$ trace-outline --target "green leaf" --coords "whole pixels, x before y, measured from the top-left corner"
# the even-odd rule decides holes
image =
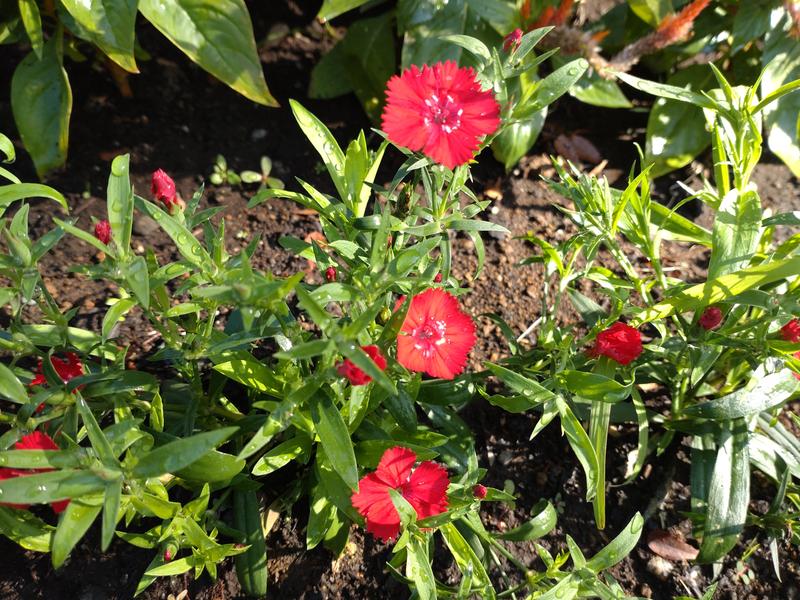
[[[266,475],[284,466],[293,460],[309,453],[311,448],[311,439],[304,434],[300,433],[296,436],[284,441],[272,448],[257,461],[252,469],[252,474],[258,476]]]
[[[22,184],[12,184],[0,186],[0,216],[4,212],[2,211],[16,201],[31,198],[46,198],[54,200],[60,204],[65,211],[69,209],[66,200],[61,193],[46,185],[29,183]]]
[[[588,435],[581,425],[564,399],[556,395],[555,400],[560,415],[562,428],[567,437],[569,443],[582,466],[586,477],[587,500],[591,500],[595,493],[599,470],[598,458],[591,441]]]
[[[761,80],[761,97],[766,98],[787,83],[800,79],[800,46],[789,32],[789,28],[793,26],[787,12],[783,11],[780,21],[768,27],[764,40],[764,48],[761,57],[764,70]],[[764,121],[769,149],[787,165],[796,177],[800,175],[800,145],[798,141],[798,114],[800,114],[800,94],[792,93],[783,96],[764,108]]]
[[[624,94],[616,82],[602,78],[596,72],[592,71],[591,73],[583,77],[574,84],[569,90],[569,94],[584,103],[596,106],[611,108],[630,108],[633,106]]]
[[[245,552],[237,555],[234,559],[238,579],[244,593],[249,596],[266,597],[268,584],[267,557],[267,549],[261,523],[260,504],[255,491],[233,489],[234,517],[234,527],[245,534],[243,542],[250,547]]]
[[[298,125],[317,151],[326,167],[341,199],[347,199],[347,189],[344,177],[344,166],[345,158],[340,146],[326,126],[316,117],[298,102],[290,99],[289,103]]]
[[[661,97],[655,101],[648,117],[645,150],[645,163],[655,163],[650,173],[655,177],[682,167],[687,164],[710,144],[710,137],[705,134],[705,118],[701,109],[693,106],[687,107],[685,103]],[[704,90],[714,81],[713,72],[705,65],[693,65],[678,71],[667,79],[667,84],[687,90]]]
[[[100,502],[90,503],[75,499],[69,503],[53,536],[52,545],[52,560],[54,567],[58,568],[62,565],[74,547],[88,530],[102,509]]]
[[[107,213],[112,231],[112,238],[120,256],[127,256],[130,251],[130,243],[133,220],[134,203],[133,192],[129,176],[129,155],[116,156],[112,162],[107,188]]]
[[[137,304],[136,300],[129,298],[121,298],[114,303],[105,314],[102,322],[101,333],[103,342],[107,341],[114,327],[127,312]]]
[[[716,399],[685,408],[683,414],[717,420],[729,420],[756,414],[781,404],[793,395],[797,388],[798,381],[791,370],[783,367],[780,361],[775,361],[779,364],[762,365],[755,372],[752,379],[746,387]]]
[[[134,56],[134,31],[138,0],[61,0],[62,4],[80,26],[84,35],[88,35],[89,40],[99,48],[112,60],[125,70],[134,73],[138,72]]]
[[[39,10],[35,0],[18,0],[18,7],[22,22],[34,52],[40,60],[42,56],[44,43],[41,18]]]
[[[501,366],[490,363],[485,363],[486,368],[488,369],[496,376],[513,390],[527,398],[534,405],[539,404],[555,398],[555,394],[534,381],[530,379]]]
[[[703,537],[697,561],[701,563],[714,562],[726,554],[734,547],[745,524],[750,496],[750,477],[747,426],[742,418],[729,423],[720,433],[717,443],[717,449],[708,489],[706,514]]]
[[[663,21],[665,17],[672,13],[673,9],[671,0],[627,0],[627,3],[633,13],[652,27],[655,28]]]
[[[132,471],[133,476],[141,478],[156,477],[168,473],[174,473],[193,463],[221,444],[239,429],[236,427],[228,427],[199,434],[173,441],[158,447],[141,457]]]
[[[532,102],[526,103],[517,109],[526,112],[526,116],[551,104],[570,89],[583,75],[590,65],[584,58],[578,58],[557,69],[539,82],[533,95]]]
[[[317,393],[310,399],[311,414],[318,436],[332,467],[352,490],[358,490],[358,469],[353,446],[347,426],[339,410],[325,393]]]
[[[326,534],[334,523],[337,510],[335,505],[327,501],[323,486],[316,486],[312,492],[309,499],[309,515],[306,536],[306,550],[314,549],[324,539]]]
[[[154,204],[143,198],[135,195],[134,200],[137,209],[145,213],[159,223],[159,224],[170,237],[183,257],[191,263],[207,272],[214,272],[213,261],[206,250],[189,230],[177,220]]]
[[[116,525],[118,521],[121,498],[123,480],[121,478],[108,484],[105,491],[102,520],[101,543],[101,549],[104,553],[108,548],[114,536]]]
[[[243,353],[234,359],[215,365],[214,370],[239,383],[253,389],[275,396],[281,396],[282,388],[271,369],[247,353]]]
[[[542,501],[533,508],[532,512],[536,513],[534,517],[517,527],[503,533],[495,534],[495,537],[506,540],[517,542],[533,540],[540,538],[547,534],[555,528],[557,521],[557,512],[551,503],[547,501]]]
[[[670,297],[644,310],[637,315],[637,324],[667,317],[674,313],[694,310],[720,302],[754,288],[795,275],[800,271],[800,257],[796,256],[788,259],[768,262],[754,266],[695,285],[673,293]]]
[[[629,85],[649,94],[662,98],[675,100],[686,103],[692,104],[698,107],[715,110],[717,107],[714,101],[704,95],[672,85],[641,79],[626,73],[618,72],[614,72],[615,76]]]
[[[453,523],[445,523],[438,529],[453,556],[459,569],[465,577],[471,576],[473,584],[478,586],[477,592],[482,599],[493,600],[496,596],[494,588],[485,567],[473,549]]]
[[[406,576],[414,582],[414,583],[419,600],[434,600],[437,598],[435,577],[433,575],[431,561],[428,552],[428,546],[426,542],[421,539],[416,535],[410,535],[406,549],[407,553],[406,566]]]
[[[255,102],[269,106],[278,106],[277,102],[270,93],[265,82],[248,11],[243,0],[139,0],[138,11],[194,62],[241,94]]]
[[[317,18],[322,21],[327,21],[353,9],[361,6],[370,0],[324,0],[322,5],[317,15]]]
[[[76,405],[93,448],[97,455],[104,465],[112,468],[120,466],[109,442],[106,438],[97,421],[86,402],[79,394],[76,400]]]
[[[592,373],[570,370],[564,370],[558,374],[558,378],[571,393],[586,399],[610,403],[614,403],[622,401],[629,397],[631,392],[631,384],[624,385],[611,378],[598,373]]]
[[[67,155],[70,116],[72,108],[72,95],[66,71],[62,67],[61,44],[61,35],[55,35],[45,45],[40,60],[33,51],[21,61],[14,72],[11,83],[11,105],[17,127],[24,144],[33,160],[37,173],[40,177],[65,163]]]
[[[593,557],[587,561],[586,568],[597,574],[613,566],[626,558],[636,546],[643,530],[644,519],[638,511],[631,520],[619,534],[605,547],[601,550]]]
[[[4,506],[0,506],[0,532],[7,537],[25,549],[40,552],[50,552],[52,533],[54,528],[29,512],[19,510]]]
[[[712,235],[712,251],[708,269],[708,278],[713,279],[745,267],[749,264],[760,240],[762,211],[761,203],[757,192],[753,188],[740,192],[734,188],[724,196],[716,213]]]
[[[149,274],[146,259],[142,256],[135,256],[124,266],[125,278],[127,283],[140,305],[146,310],[149,308],[150,296]]]
[[[28,401],[28,393],[23,385],[10,369],[4,364],[0,362],[0,396],[18,404],[26,404]]]
[[[87,471],[72,469],[66,469],[33,474],[0,481],[0,494],[5,502],[17,504],[31,504],[48,503],[73,497],[79,497],[103,490],[106,482],[96,475]]]

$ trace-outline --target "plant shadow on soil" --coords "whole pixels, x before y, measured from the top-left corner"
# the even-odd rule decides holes
[[[256,38],[261,41],[276,23],[288,24],[291,32],[276,43],[261,46],[268,82],[283,109],[265,109],[248,102],[194,66],[143,22],[138,29],[142,45],[157,58],[142,64],[142,74],[131,79],[134,97],[122,99],[107,72],[89,61],[68,67],[75,92],[68,167],[47,182],[66,193],[79,227],[90,228],[90,217],[104,218],[104,185],[113,156],[129,151],[134,184],[139,191],[148,189],[148,174],[160,166],[173,175],[186,199],[208,174],[218,152],[237,170],[256,168],[262,154],[272,157],[275,174],[294,190],[294,175],[330,191],[315,152],[300,133],[287,107],[287,98],[297,98],[328,124],[341,143],[369,126],[354,96],[328,101],[308,100],[306,92],[311,67],[334,41],[312,20],[317,7],[285,0],[268,7],[251,3]],[[488,528],[507,529],[526,521],[539,498],[550,499],[560,511],[557,529],[539,542],[553,553],[565,549],[564,534],[572,535],[588,556],[597,551],[626,524],[636,510],[650,515],[641,543],[611,573],[629,594],[664,599],[677,594],[699,595],[711,582],[712,568],[656,561],[644,542],[649,528],[672,528],[690,536],[690,523],[680,513],[689,509],[688,452],[679,439],[660,457],[650,457],[642,475],[630,485],[609,487],[607,530],[596,530],[580,467],[555,423],[532,442],[528,440],[537,416],[508,414],[479,400],[464,408],[463,415],[475,433],[480,465],[488,469],[486,484],[502,488],[506,479],[514,483],[520,498],[515,507],[485,503],[482,515]],[[552,205],[565,201],[540,182],[558,134],[579,132],[594,142],[609,162],[605,172],[612,181],[626,174],[636,154],[632,141],[643,142],[644,118],[631,112],[595,109],[566,98],[557,104],[535,149],[509,176],[486,152],[475,172],[474,189],[496,201],[485,217],[505,225],[512,235],[487,236],[484,272],[472,279],[477,263],[470,240],[456,237],[455,275],[473,290],[464,299],[465,308],[476,317],[480,341],[472,356],[471,369],[508,353],[499,330],[483,313],[497,312],[520,334],[538,315],[542,269],[515,265],[534,250],[516,237],[530,231],[548,240],[565,239],[572,227]],[[387,598],[408,598],[408,591],[385,571],[390,549],[354,527],[346,551],[338,559],[323,548],[304,551],[307,507],[299,502],[291,515],[283,515],[269,535],[270,597],[293,599],[363,599],[376,592]],[[48,556],[23,551],[3,537],[0,547],[6,559],[0,565],[0,599],[94,600],[130,598],[152,554],[116,540],[106,554],[99,553],[99,533],[93,529],[60,570],[53,570]],[[305,269],[308,281],[322,281],[305,261],[287,254],[277,240],[288,233],[302,238],[319,229],[315,216],[291,203],[277,199],[248,211],[245,206],[254,189],[208,186],[204,203],[223,206],[229,252],[236,252],[257,234],[262,241],[253,266],[283,276]],[[64,309],[80,307],[75,325],[98,329],[114,285],[89,281],[67,271],[69,265],[97,261],[95,252],[81,241],[67,236],[40,265],[48,288]],[[799,595],[798,554],[794,547],[781,543],[782,583],[774,576],[768,552],[762,546],[743,567],[736,563],[746,544],[740,544],[724,564],[716,598],[792,598]],[[221,600],[241,597],[231,561],[220,566],[218,580],[185,576],[160,579],[140,597],[153,600],[188,589],[190,599]],[[756,176],[766,205],[776,210],[798,207],[798,185],[785,168],[773,161],[759,167]],[[154,370],[146,358],[159,344],[139,314],[133,313],[118,330],[119,343],[130,344],[131,366]],[[664,261],[691,279],[702,278],[707,259],[704,250],[675,244],[664,249]],[[608,473],[611,484],[621,482],[628,452],[635,447],[636,431],[623,427],[611,431]],[[162,262],[175,257],[169,238],[140,218],[135,226],[134,245],[153,246]],[[36,203],[30,217],[35,236],[51,228],[52,204]],[[657,183],[660,198],[670,200],[677,179],[698,181],[686,170]],[[753,510],[761,511],[771,488],[755,475]],[[515,545],[515,552],[534,568],[543,568],[531,543]],[[441,558],[435,562],[437,575],[450,584],[457,580],[453,566]],[[34,181],[32,165],[21,151],[16,173]],[[0,64],[0,89],[8,89],[14,60]],[[0,98],[1,122],[12,123],[7,95]],[[697,211],[693,216],[707,226],[709,214]],[[565,310],[565,323],[577,317]]]

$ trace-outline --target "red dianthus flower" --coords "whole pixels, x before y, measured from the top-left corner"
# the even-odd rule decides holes
[[[397,361],[411,371],[424,372],[434,377],[452,379],[463,371],[468,355],[476,341],[474,324],[470,316],[461,311],[456,298],[441,288],[431,288],[413,297],[406,317],[397,340]],[[398,309],[403,300],[398,301]]]
[[[483,90],[472,68],[459,68],[455,62],[450,61],[422,67],[412,66],[399,76],[392,76],[387,85],[387,101],[382,117],[382,125],[390,141],[415,151],[421,151],[435,161],[451,169],[468,162],[479,148],[481,139],[495,131],[500,123],[498,104],[491,90]]]
[[[65,384],[74,378],[84,374],[82,364],[79,356],[73,352],[67,352],[64,360],[55,356],[51,356],[51,363],[56,372]],[[47,381],[43,372],[43,364],[41,359],[39,359],[35,378],[30,382],[30,386],[47,384]]]
[[[800,342],[800,320],[794,318],[787,323],[780,329],[782,338],[786,341],[794,343]]]
[[[622,322],[616,322],[612,326],[598,334],[594,345],[588,352],[590,357],[606,356],[623,365],[627,365],[637,358],[642,352],[641,334],[638,330]]]
[[[349,359],[346,359],[338,365],[337,370],[340,375],[347,378],[353,386],[364,385],[372,381],[371,377],[365,373]],[[372,345],[360,347],[371,358],[378,368],[382,371],[386,369],[387,363],[378,346]]]
[[[413,470],[417,457],[413,451],[403,447],[394,447],[384,452],[376,471],[365,476],[359,482],[359,491],[352,495],[352,504],[366,520],[367,531],[384,541],[388,541],[396,537],[400,529],[400,517],[392,501],[389,489],[395,489],[409,502],[416,512],[419,520],[445,512],[448,504],[446,493],[449,483],[446,469],[431,461],[425,461]]]
[[[166,172],[161,169],[157,169],[152,175],[151,186],[151,193],[156,200],[164,204],[165,208],[172,214],[176,208],[182,209],[185,208],[185,203],[177,196],[176,187],[174,181]]]

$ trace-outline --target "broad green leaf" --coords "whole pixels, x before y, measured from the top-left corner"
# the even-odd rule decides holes
[[[668,15],[673,12],[673,8],[671,0],[627,0],[628,5],[633,13],[653,28],[657,27],[663,20]]]
[[[707,498],[703,537],[697,561],[701,563],[714,562],[726,554],[734,547],[745,524],[750,496],[750,475],[748,449],[748,435],[747,426],[742,418],[729,423],[727,427],[723,428],[718,439],[716,457],[710,479]]]
[[[97,46],[112,60],[125,70],[134,73],[138,72],[134,56],[134,31],[138,0],[61,0],[62,4],[80,26],[83,34],[88,34],[89,40]]]
[[[18,7],[22,22],[34,52],[40,60],[43,53],[44,37],[43,39],[41,16],[37,4],[35,0],[18,0]]]
[[[800,47],[789,31],[792,24],[787,12],[773,10],[764,41],[764,49],[761,56],[764,70],[761,80],[761,97],[765,98],[789,82],[800,79]],[[800,176],[800,144],[798,140],[798,114],[800,114],[800,94],[792,93],[783,96],[764,108],[764,117],[766,133],[769,149],[783,161],[792,171],[795,176]]]
[[[26,404],[28,401],[28,393],[23,385],[10,369],[4,364],[0,362],[0,396],[18,404]]]
[[[370,0],[324,0],[322,5],[316,17],[322,21],[327,21],[367,3]]]
[[[233,489],[234,517],[234,527],[245,534],[244,543],[249,546],[247,550],[234,558],[238,580],[244,593],[249,596],[260,597],[266,597],[268,576],[267,565],[267,550],[261,522],[260,504],[256,492],[251,490],[241,490]]]
[[[506,540],[516,542],[534,540],[542,537],[547,534],[555,528],[557,521],[557,512],[551,503],[547,501],[543,501],[535,506],[531,511],[536,513],[534,517],[517,527],[503,533],[495,534],[495,537]]]
[[[655,177],[679,168],[687,164],[710,144],[710,138],[705,132],[705,118],[701,109],[695,106],[686,106],[687,103],[661,97],[656,100],[648,116],[645,150],[645,164],[654,163],[651,174]],[[714,81],[713,72],[705,65],[694,65],[678,71],[667,79],[667,84],[687,90],[706,90]]]
[[[137,304],[135,299],[130,298],[121,298],[112,305],[106,313],[102,321],[101,332],[103,342],[107,341],[114,327],[123,317],[127,312]]]
[[[66,72],[63,67],[61,49],[62,35],[55,35],[45,44],[40,60],[33,51],[25,57],[15,70],[11,83],[11,105],[17,127],[25,147],[31,156],[39,176],[63,165],[67,156],[70,114],[72,109],[72,94]]]
[[[482,20],[486,22],[501,36],[505,36],[520,24],[518,13],[513,3],[506,0],[466,0],[469,10]]]
[[[143,198],[135,195],[134,200],[136,208],[151,217],[159,224],[175,243],[177,248],[186,260],[207,272],[212,272],[214,268],[213,261],[206,250],[189,230],[177,220],[154,204]]]
[[[567,437],[569,443],[582,466],[586,477],[587,500],[591,500],[596,492],[599,470],[598,458],[591,441],[588,435],[581,425],[564,399],[559,396],[555,396],[555,401],[560,415],[562,428]]]
[[[57,568],[62,565],[74,547],[88,530],[100,512],[102,507],[101,503],[96,500],[91,503],[75,499],[70,502],[60,520],[52,539],[52,564]]]
[[[272,448],[257,461],[252,469],[252,474],[257,476],[266,475],[284,466],[293,460],[309,453],[311,448],[311,442],[310,438],[300,433],[296,436],[284,441]]]
[[[756,414],[781,404],[793,395],[798,386],[798,381],[790,369],[779,366],[776,371],[771,372],[762,366],[757,369],[748,386],[722,397],[685,408],[683,414],[717,420],[729,420]]]
[[[271,370],[265,365],[247,353],[243,353],[235,358],[214,366],[214,370],[250,388],[275,396],[280,396],[282,392],[282,387]]]
[[[605,547],[601,550],[593,557],[587,561],[586,568],[597,574],[613,566],[623,560],[632,552],[639,540],[643,528],[644,520],[640,513],[637,512],[631,520],[619,534]]]
[[[611,108],[630,108],[633,106],[624,94],[616,82],[602,78],[594,71],[580,79],[570,88],[569,94],[584,103],[596,106]]]
[[[141,457],[131,472],[138,478],[157,477],[166,473],[174,473],[190,465],[201,458],[221,444],[239,429],[235,427],[227,427],[220,429],[198,434],[185,438],[173,441],[158,447]]]
[[[146,259],[142,256],[134,256],[124,265],[125,279],[130,289],[143,309],[148,310],[150,301],[150,287],[149,274]]]
[[[347,199],[347,190],[344,178],[344,168],[345,156],[339,145],[328,128],[315,116],[295,100],[289,100],[290,106],[299,126],[317,151],[326,167],[341,199]]]
[[[204,69],[252,101],[269,106],[278,106],[277,102],[270,93],[265,82],[253,32],[251,20],[244,0],[139,0],[138,9],[151,23],[192,60]]]
[[[708,269],[708,278],[712,279],[738,270],[747,266],[752,258],[760,240],[762,211],[760,199],[754,188],[740,192],[734,188],[724,196],[716,213],[712,235],[712,251]]]
[[[309,515],[306,536],[306,550],[312,549],[322,542],[327,532],[334,522],[337,510],[335,505],[329,502],[325,497],[324,490],[321,486],[316,486],[309,498]]]
[[[767,262],[696,285],[674,293],[665,300],[645,309],[637,315],[637,324],[664,318],[674,313],[694,310],[720,302],[754,288],[795,275],[800,271],[800,257],[795,256],[789,259]]]
[[[77,227],[70,223],[54,217],[54,222],[61,228],[68,233],[78,238],[94,247],[100,251],[108,253],[110,257],[115,255],[111,250],[91,233]]]
[[[46,198],[54,200],[60,204],[66,212],[68,208],[66,200],[61,193],[50,187],[42,184],[24,183],[0,186],[0,215],[2,215],[5,209],[16,201],[31,198]]]
[[[624,385],[607,376],[597,373],[590,373],[572,370],[566,370],[559,373],[557,377],[568,390],[573,394],[587,399],[610,403],[619,402],[626,399],[631,394],[631,385]]]
[[[494,588],[485,567],[473,549],[453,523],[446,523],[438,529],[453,556],[460,571],[466,576],[470,574],[472,578],[472,584],[478,587],[477,592],[482,599],[493,600],[496,596]]]
[[[584,58],[577,58],[560,67],[539,81],[531,98],[527,101],[523,98],[519,107],[515,111],[515,115],[524,118],[530,116],[533,112],[538,111],[551,104],[570,89],[583,75],[590,65]]]
[[[80,497],[104,489],[106,482],[98,476],[88,471],[73,469],[56,470],[2,480],[0,480],[0,496],[4,502],[19,504],[33,504],[48,503],[74,497]]]
[[[40,552],[50,552],[53,527],[27,511],[23,511],[0,505],[0,530],[2,534],[25,549]]]
[[[416,535],[411,535],[406,548],[407,553],[406,566],[406,576],[414,582],[414,583],[419,600],[436,600],[437,596],[436,587],[436,582],[432,570],[432,566],[428,551],[428,544]]]
[[[332,467],[352,490],[358,490],[358,469],[353,446],[347,426],[339,410],[325,393],[316,393],[310,401],[311,414],[318,436]]]
[[[130,243],[133,220],[134,206],[133,190],[129,179],[129,155],[116,156],[112,162],[107,188],[107,213],[112,232],[112,238],[118,253],[122,256],[130,254]]]

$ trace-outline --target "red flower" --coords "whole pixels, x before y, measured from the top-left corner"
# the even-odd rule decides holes
[[[19,441],[15,443],[15,449],[20,450],[59,450],[58,445],[47,434],[37,431],[35,431],[22,437]],[[34,469],[0,468],[0,480],[10,479],[55,470],[50,468]],[[57,513],[63,512],[69,503],[69,499],[51,502],[51,508]],[[3,505],[21,509],[26,509],[31,505],[25,504],[2,503]]]
[[[328,282],[332,282],[336,281],[337,277],[337,273],[336,269],[332,266],[329,266],[326,270],[325,275],[326,279]]]
[[[398,362],[411,371],[424,372],[433,377],[452,379],[464,369],[468,355],[476,341],[474,324],[470,316],[460,310],[457,298],[440,288],[431,288],[413,297],[406,317],[398,336],[397,357]],[[398,301],[398,308],[402,300]]]
[[[387,102],[382,117],[383,128],[391,142],[415,151],[421,151],[435,161],[451,169],[468,162],[479,147],[481,138],[494,132],[500,124],[498,104],[490,90],[483,91],[472,68],[459,68],[455,62],[449,61],[431,66],[425,65],[420,69],[415,66],[390,79],[387,85]]]
[[[503,43],[503,51],[509,52],[516,51],[520,46],[523,34],[522,30],[519,27],[505,37]]]
[[[108,220],[100,220],[95,224],[94,233],[95,237],[104,244],[108,245],[111,240],[111,228],[110,224]]]
[[[414,452],[404,447],[393,447],[384,453],[375,472],[368,474],[359,481],[359,491],[352,495],[352,504],[366,520],[367,531],[384,541],[388,541],[396,537],[400,529],[400,517],[392,501],[389,489],[395,489],[407,500],[416,511],[419,520],[445,512],[448,504],[446,493],[449,483],[446,469],[431,461],[425,461],[412,471],[417,456]]]
[[[151,188],[151,192],[155,199],[163,203],[170,213],[173,213],[176,208],[184,209],[185,203],[177,197],[175,184],[172,178],[162,169],[158,169],[152,175]]]
[[[67,351],[65,360],[54,356],[51,357],[51,363],[57,373],[65,385],[73,378],[83,375],[83,366],[79,357],[76,353]],[[36,375],[34,379],[30,382],[30,386],[47,384],[43,371],[43,364],[41,359],[39,359]]]
[[[484,499],[487,494],[487,488],[481,484],[476,484],[473,488],[473,493],[474,497],[480,500]]]
[[[786,341],[794,343],[800,342],[800,320],[794,318],[787,323],[780,329],[782,338]]]
[[[713,306],[706,309],[698,320],[698,324],[703,328],[707,330],[712,330],[719,326],[722,321],[723,317],[722,311],[717,307]]]
[[[623,365],[627,365],[637,358],[642,352],[641,333],[636,329],[621,322],[616,322],[609,328],[599,333],[595,341],[595,345],[588,352],[590,357],[606,356]]]
[[[364,385],[372,381],[372,378],[355,365],[352,361],[346,359],[338,365],[337,370],[340,375],[347,378],[353,386]],[[362,346],[362,350],[371,358],[378,368],[382,371],[386,369],[387,363],[385,358],[378,347],[373,344],[368,346]]]

